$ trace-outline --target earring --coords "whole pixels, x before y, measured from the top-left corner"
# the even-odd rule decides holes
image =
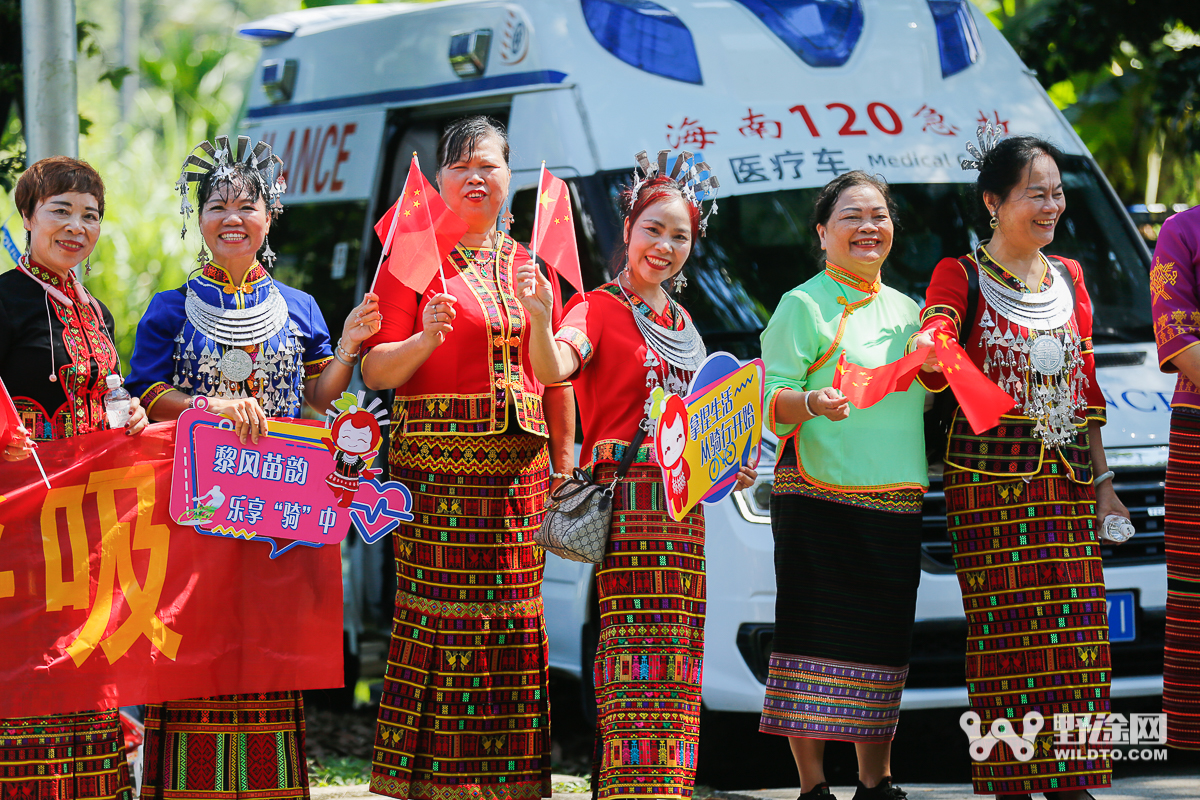
[[[211,259],[210,255],[207,250],[205,244],[202,242],[199,252],[196,259],[197,263],[203,266],[208,264]]]
[[[672,278],[672,291],[677,294],[681,294],[688,284],[687,277],[681,272]]]
[[[511,211],[511,201],[506,207],[500,218],[500,224],[506,232],[510,232],[512,224],[515,218]]]
[[[31,232],[27,231],[26,234],[26,247],[24,252],[24,256],[26,263],[30,262],[31,258]]]
[[[90,275],[91,266],[90,261],[90,254],[85,263],[84,268],[84,272],[85,276]]]
[[[999,225],[998,217],[994,213],[991,217],[989,224],[992,230],[996,230]]]
[[[271,248],[269,244],[269,237],[265,237],[264,242],[265,248],[263,252],[263,259],[266,263],[266,267],[269,271],[273,271],[274,262],[276,258],[276,253]]]

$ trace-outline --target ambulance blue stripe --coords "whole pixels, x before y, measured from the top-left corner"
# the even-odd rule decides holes
[[[252,108],[248,110],[246,116],[251,119],[296,114],[361,106],[387,104],[476,93],[543,84],[560,84],[567,78],[567,73],[548,70],[541,70],[406,89],[399,89],[333,98],[311,102]]]

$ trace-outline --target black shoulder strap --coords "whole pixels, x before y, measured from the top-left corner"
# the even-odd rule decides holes
[[[623,479],[630,468],[638,450],[646,437],[647,433],[640,425],[637,432],[627,449],[622,460],[619,465],[614,478],[618,481]]]

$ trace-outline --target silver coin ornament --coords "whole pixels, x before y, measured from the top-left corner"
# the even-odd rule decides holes
[[[242,382],[249,378],[253,370],[253,362],[249,354],[242,350],[234,348],[226,352],[222,357],[218,365],[219,371],[226,380],[237,383]]]
[[[1029,355],[1030,364],[1040,375],[1057,375],[1063,367],[1065,356],[1064,348],[1056,337],[1043,335],[1036,338],[1030,346]]]

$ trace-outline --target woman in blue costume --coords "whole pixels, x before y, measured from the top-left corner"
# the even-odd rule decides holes
[[[139,325],[128,384],[154,422],[176,419],[199,396],[209,397],[209,410],[233,419],[238,435],[256,440],[267,431],[268,417],[299,418],[305,402],[321,413],[348,387],[361,343],[380,328],[376,297],[369,293],[347,318],[337,346],[331,350],[329,332],[314,297],[273,280],[257,259],[273,219],[281,212],[282,163],[262,141],[251,150],[249,137],[239,137],[233,149],[225,136],[197,146],[185,162],[178,185],[185,221],[192,211],[188,184],[197,183],[196,200],[203,239],[199,272],[178,289],[156,294]],[[304,744],[304,710],[299,690],[179,701],[150,706],[147,714],[145,762],[142,796],[148,800],[252,797],[258,800],[285,800],[309,797]],[[269,264],[274,255],[268,245],[263,254]]]

